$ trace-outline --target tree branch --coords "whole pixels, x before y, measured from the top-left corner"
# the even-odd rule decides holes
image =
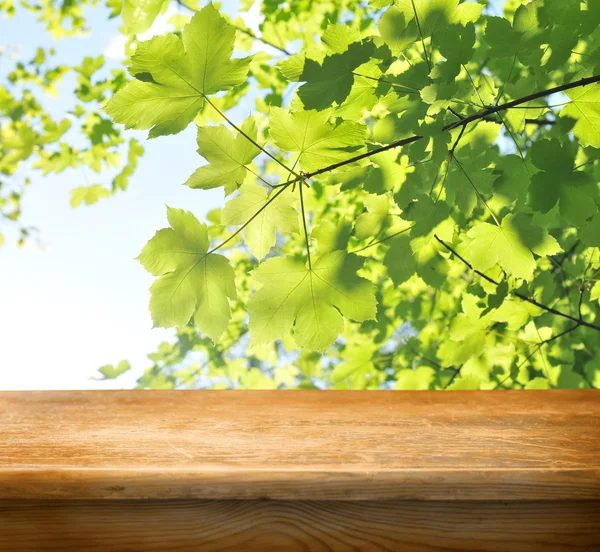
[[[597,331],[600,332],[600,326],[585,321],[580,318],[576,318],[572,316],[541,303],[527,296],[515,291],[509,292],[516,297],[540,308],[547,312],[574,322],[579,326],[584,326]],[[494,285],[498,286],[500,283],[482,272],[476,269],[450,246],[436,235],[434,235],[435,239],[449,251],[453,255],[463,262],[470,270]]]
[[[452,130],[501,111],[509,109],[527,102],[559,92],[592,84],[600,81],[600,75],[594,75],[594,76],[541,91],[500,105],[485,109],[476,114],[447,125],[442,128],[442,132]],[[424,137],[419,135],[414,136],[402,139],[387,145],[376,148],[368,152],[352,157],[348,159],[322,168],[307,174],[305,178],[312,178],[339,168],[352,163],[368,158],[373,155],[410,144],[422,139]]]
[[[458,122],[451,124],[443,130],[451,130],[460,126],[493,114],[498,112],[503,111],[522,104],[559,92],[592,84],[600,81],[600,75],[595,75],[590,77],[581,79],[572,83],[568,83],[534,93],[516,100],[488,108],[477,114],[472,115]]]

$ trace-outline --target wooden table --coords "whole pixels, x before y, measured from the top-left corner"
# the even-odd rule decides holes
[[[600,390],[549,391],[447,392],[345,391],[114,391],[0,392],[0,550],[13,551],[256,551],[458,550],[516,552],[521,551],[600,550]]]

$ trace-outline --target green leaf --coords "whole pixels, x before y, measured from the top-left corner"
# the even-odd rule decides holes
[[[530,57],[544,40],[544,35],[539,26],[536,2],[519,5],[515,12],[512,25],[506,19],[497,17],[487,17],[485,40],[490,46],[489,55],[494,58],[513,57],[518,57],[522,63],[530,64]]]
[[[291,257],[269,259],[253,271],[253,276],[263,287],[254,294],[248,303],[252,340],[257,343],[268,343],[284,336],[293,328],[295,343],[308,349],[321,352],[334,343],[344,326],[344,317],[358,322],[375,319],[376,305],[373,285],[356,274],[363,262],[359,257],[342,251],[334,251],[312,261],[312,268]]]
[[[571,103],[564,107],[560,113],[560,117],[570,117],[576,120],[573,132],[583,146],[591,146],[596,148],[600,148],[600,84],[596,83],[589,86],[577,88],[565,91],[565,94],[571,99]]]
[[[124,360],[120,362],[116,366],[112,365],[106,365],[99,368],[98,371],[104,377],[101,379],[108,380],[115,379],[127,371],[131,369],[130,362]]]
[[[472,375],[464,375],[466,376],[461,376],[455,379],[453,383],[446,388],[451,391],[461,390],[466,391],[479,390],[481,387],[481,383],[480,379],[476,376]]]
[[[435,375],[435,370],[429,367],[419,367],[414,370],[408,369],[399,370],[396,375],[396,380],[395,389],[402,390],[427,390],[433,382]]]
[[[356,220],[355,225],[355,234],[358,239],[365,239],[369,237],[377,236],[388,217],[389,212],[392,205],[391,198],[387,195],[380,196],[369,194],[364,197],[364,203],[368,211],[359,215]]]
[[[329,220],[323,220],[318,226],[314,228],[311,234],[317,241],[319,254],[322,255],[337,250],[344,250],[347,248],[349,239],[352,231],[352,226],[350,222],[346,220],[342,220],[335,223]]]
[[[164,0],[123,0],[123,7],[121,15],[124,23],[130,33],[135,34],[143,33],[149,29],[161,10]]]
[[[197,169],[188,179],[185,184],[192,188],[209,189],[224,186],[226,196],[232,193],[244,182],[247,172],[246,168],[261,151],[241,133],[236,136],[224,125],[219,126],[199,127],[197,136],[198,152],[210,163]],[[257,128],[254,120],[250,116],[241,126],[241,130],[248,136],[257,143]]]
[[[487,223],[479,223],[466,233],[471,240],[467,247],[468,259],[475,269],[484,272],[499,264],[509,275],[531,281],[536,265],[532,251],[540,255],[552,255],[562,250],[554,238],[545,231],[530,224],[524,216],[507,215],[502,221],[500,226]]]
[[[335,23],[327,26],[327,28],[321,37],[321,40],[324,46],[330,51],[334,53],[341,54],[347,50],[352,43],[360,42],[361,38],[360,32],[357,28],[341,23]]]
[[[457,162],[453,162],[446,178],[445,186],[447,201],[450,205],[456,205],[466,216],[470,216],[475,208],[481,201],[477,192],[485,198],[491,195],[495,176],[492,169],[488,167],[489,162],[485,155],[478,156],[472,152],[470,145],[466,145],[459,150],[460,158],[456,156]]]
[[[302,72],[298,77],[298,81],[305,82],[298,90],[298,95],[306,109],[313,109],[322,110],[332,106],[334,102],[340,105],[350,94],[354,80],[354,70],[361,65],[369,61],[373,50],[373,43],[369,42],[351,44],[347,50],[342,53],[338,53],[325,57],[322,64],[306,58]]]
[[[390,247],[384,258],[384,264],[387,268],[390,276],[395,285],[399,285],[405,282],[413,276],[417,269],[417,264],[414,258],[410,243],[409,236],[402,235],[391,240]]]
[[[331,378],[335,384],[350,377],[354,377],[358,375],[364,375],[375,370],[372,360],[372,356],[373,352],[372,348],[363,344],[350,344],[344,354],[345,361],[337,364],[332,373]]]
[[[298,228],[298,214],[292,205],[296,199],[292,193],[286,190],[282,192],[261,211],[248,225],[245,230],[245,241],[252,253],[261,261],[275,244],[277,228],[284,232],[296,232]],[[265,188],[256,184],[244,184],[240,189],[240,195],[228,201],[222,212],[221,221],[222,225],[243,225],[269,201]]]
[[[395,5],[404,15],[407,23],[415,20],[415,10],[419,21],[419,25],[423,39],[428,37],[452,24],[458,24],[465,25],[478,19],[482,11],[483,6],[474,2],[465,2],[459,4],[459,0],[398,0]]]
[[[535,209],[543,213],[549,212],[558,202],[561,215],[570,223],[579,226],[598,210],[594,200],[598,193],[597,187],[588,174],[581,171],[573,170],[574,160],[566,146],[561,145],[557,139],[551,140],[539,140],[534,143],[531,149],[531,155],[534,165],[543,171],[533,174],[529,191],[529,204]]]
[[[84,203],[88,205],[94,204],[103,198],[110,197],[110,191],[103,186],[98,184],[84,187],[78,187],[72,190],[71,191],[71,197],[70,204],[73,209]]]
[[[520,46],[520,33],[514,29],[509,21],[502,17],[488,17],[487,20],[484,39],[490,47],[489,55],[494,58],[498,58],[511,57],[516,55]]]
[[[250,58],[231,59],[235,38],[235,29],[229,25],[212,4],[208,4],[194,16],[184,28],[181,41],[176,35],[168,34],[140,43],[132,56],[129,71],[135,78],[118,91],[104,109],[117,122],[125,124],[125,128],[150,129],[149,138],[181,132],[192,121],[203,106],[207,96],[229,89],[242,83],[246,80]]]
[[[196,325],[215,342],[227,328],[230,317],[229,300],[234,300],[236,296],[234,273],[227,258],[210,252],[210,247],[206,225],[199,222],[191,212],[167,207],[167,216],[171,228],[159,230],[143,249],[138,259],[147,271],[158,277],[151,287],[150,310],[155,327],[186,326],[193,314]]]
[[[436,35],[436,42],[440,52],[447,60],[459,65],[464,64],[469,62],[473,55],[473,50],[475,43],[475,26],[469,23],[467,26],[453,25],[447,27]]]
[[[139,141],[134,138],[129,140],[129,147],[127,157],[127,162],[123,167],[120,173],[115,176],[112,183],[112,189],[113,193],[118,190],[126,190],[129,184],[129,179],[134,173],[137,167],[140,156],[145,152],[144,147],[140,145]]]
[[[589,220],[583,229],[581,233],[581,239],[584,243],[590,247],[600,247],[600,213]]]
[[[322,111],[310,110],[290,113],[281,108],[273,107],[270,112],[269,120],[270,126],[270,135],[273,139],[276,146],[287,152],[298,152],[300,161],[299,166],[306,171],[311,172],[352,157],[352,153],[347,150],[348,147],[363,145],[366,132],[365,126],[354,122],[344,121],[336,125],[329,123],[331,112],[327,110]]]
[[[594,285],[591,290],[590,299],[591,300],[600,300],[600,280],[594,284]]]
[[[495,193],[500,195],[511,201],[521,198],[525,196],[530,185],[532,175],[536,173],[537,169],[532,165],[529,158],[522,159],[519,155],[512,154],[510,155],[502,156],[499,160],[494,171],[498,176],[494,182],[493,187]]]
[[[491,319],[497,322],[502,322],[506,323],[509,330],[517,330],[524,326],[528,322],[531,317],[538,316],[544,311],[529,303],[522,300],[509,298],[505,300],[499,308],[490,313]]]
[[[536,377],[528,382],[525,386],[525,389],[529,390],[532,389],[549,389],[550,385],[548,379],[541,377]]]
[[[397,160],[397,152],[391,151],[385,151],[374,155],[370,158],[374,165],[370,169],[364,181],[364,189],[370,193],[383,194],[391,190],[399,188],[406,179],[406,168],[402,163]]]
[[[467,293],[462,296],[461,304],[463,312],[457,315],[452,322],[449,329],[448,336],[453,343],[447,340],[445,344],[449,349],[449,356],[448,360],[450,364],[459,366],[463,364],[471,358],[478,358],[484,350],[487,333],[487,329],[490,324],[490,316],[482,316],[483,309],[477,305],[477,297]]]

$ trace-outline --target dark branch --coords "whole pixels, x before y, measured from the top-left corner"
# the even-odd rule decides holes
[[[596,75],[571,83],[564,84],[556,87],[535,93],[512,101],[504,104],[485,109],[478,113],[447,125],[443,127],[442,131],[449,131],[468,124],[474,121],[482,119],[495,113],[515,107],[527,102],[550,95],[557,92],[584,86],[600,81],[600,75]],[[311,178],[334,170],[344,166],[364,159],[376,154],[413,143],[423,138],[420,134],[414,136],[402,139],[387,145],[376,148],[370,151],[320,169],[307,174],[305,178]]]
[[[547,312],[574,322],[579,326],[584,326],[597,331],[600,332],[600,326],[584,321],[580,318],[576,318],[565,313],[543,304],[527,296],[515,291],[510,292],[515,296],[546,311]],[[494,285],[498,286],[500,283],[482,272],[476,269],[450,246],[436,235],[434,235],[435,239],[449,251],[453,255],[463,262],[470,270]]]
[[[600,75],[595,75],[590,77],[581,79],[572,83],[568,83],[531,94],[527,96],[496,106],[488,108],[477,114],[472,115],[460,121],[454,123],[444,128],[444,130],[451,130],[460,126],[493,114],[498,112],[503,111],[530,101],[548,96],[555,93],[592,84],[600,81]]]

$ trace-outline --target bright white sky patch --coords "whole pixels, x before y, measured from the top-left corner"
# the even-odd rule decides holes
[[[109,42],[103,53],[104,57],[108,59],[121,59],[125,57],[125,46],[127,41],[127,37],[121,34],[117,34],[110,38]]]

